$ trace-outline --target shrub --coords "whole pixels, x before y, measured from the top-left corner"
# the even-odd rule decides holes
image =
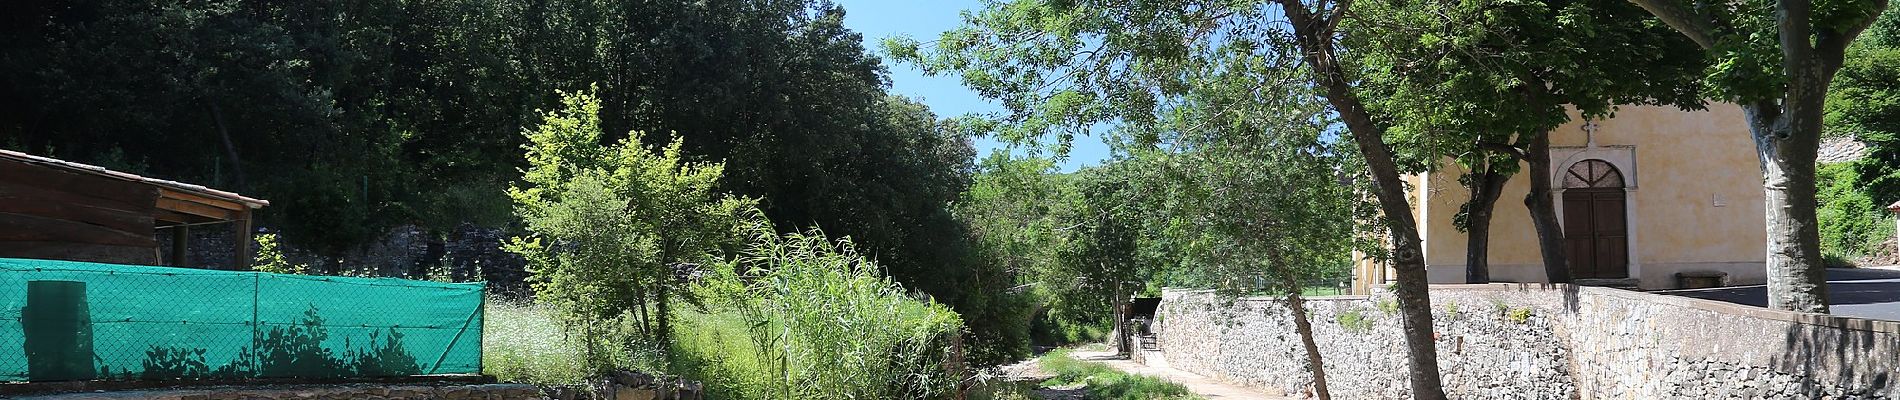
[[[1515,308],[1510,310],[1506,316],[1510,321],[1521,324],[1526,323],[1533,314],[1532,309],[1525,307]]]
[[[1817,197],[1820,204],[1816,211],[1824,255],[1828,257],[1830,266],[1847,266],[1848,261],[1868,255],[1879,242],[1885,240],[1893,233],[1892,220],[1887,216],[1882,203],[1873,198],[1864,188],[1866,184],[1860,174],[1862,161],[1822,165],[1817,170]]]
[[[1372,322],[1363,312],[1356,308],[1343,311],[1337,318],[1337,322],[1341,327],[1350,332],[1364,333],[1370,331]]]
[[[834,241],[817,231],[777,235],[765,222],[755,222],[753,243],[737,263],[743,273],[724,267],[694,287],[695,294],[706,302],[704,310],[680,319],[680,336],[675,345],[676,370],[685,376],[704,378],[714,397],[738,399],[865,399],[908,399],[944,397],[953,392],[962,372],[953,369],[962,321],[943,304],[912,298],[882,273],[876,263],[857,254],[849,240]]]

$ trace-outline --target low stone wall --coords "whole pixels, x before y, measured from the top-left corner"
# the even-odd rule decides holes
[[[1595,287],[1496,284],[1434,286],[1432,293],[1441,374],[1448,394],[1458,398],[1816,398],[1820,397],[1885,398],[1897,395],[1890,380],[1900,364],[1900,323],[1775,311],[1710,301]],[[1281,390],[1291,394],[1310,393],[1311,379],[1300,344],[1283,301],[1265,298],[1224,298],[1209,291],[1165,291],[1155,325],[1162,356],[1170,366],[1226,381]],[[1409,396],[1406,355],[1394,299],[1383,293],[1372,296],[1319,297],[1308,300],[1317,342],[1323,354],[1331,391],[1339,398],[1399,398]]]

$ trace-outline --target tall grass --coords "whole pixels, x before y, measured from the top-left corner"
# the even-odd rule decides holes
[[[876,263],[858,255],[847,240],[834,241],[817,232],[780,235],[762,230],[742,259],[745,272],[716,276],[697,286],[694,294],[708,303],[702,312],[681,313],[674,357],[676,370],[686,376],[703,378],[715,397],[737,399],[905,399],[940,398],[952,394],[959,380],[953,345],[963,326],[958,316],[940,303],[912,298],[878,270]]]
[[[589,350],[578,338],[566,334],[554,320],[554,311],[549,306],[491,298],[486,303],[483,342],[483,371],[503,382],[524,383],[548,386],[570,386],[583,384],[597,370],[587,364]],[[628,347],[593,350],[602,354],[613,369],[653,370],[655,356],[635,353]],[[621,334],[616,342],[626,343],[633,335]]]

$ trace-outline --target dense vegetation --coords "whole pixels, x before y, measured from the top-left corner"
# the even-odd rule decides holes
[[[889,94],[885,67],[843,23],[844,9],[822,0],[501,0],[290,2],[104,0],[84,3],[26,2],[0,16],[0,146],[273,199],[261,222],[282,234],[259,237],[259,270],[340,274],[291,261],[286,247],[335,256],[361,247],[403,224],[440,234],[467,225],[504,229],[531,272],[535,296],[496,303],[487,365],[511,381],[567,385],[607,370],[629,368],[708,378],[716,395],[735,398],[871,398],[940,398],[955,392],[969,370],[1026,358],[1032,346],[1106,339],[1128,299],[1172,284],[1287,297],[1301,327],[1300,295],[1344,283],[1350,248],[1364,250],[1398,270],[1414,392],[1442,397],[1417,227],[1401,175],[1457,164],[1474,195],[1460,225],[1481,238],[1498,187],[1521,167],[1542,170],[1550,129],[1568,121],[1570,106],[1597,118],[1631,102],[1698,108],[1706,98],[1745,104],[1761,149],[1771,195],[1771,288],[1778,308],[1825,312],[1816,248],[1842,258],[1872,254],[1894,229],[1882,208],[1900,194],[1900,22],[1889,14],[1856,43],[1853,39],[1885,2],[1844,0],[1817,10],[1819,22],[1765,19],[1811,2],[1736,2],[1734,9],[1675,9],[1665,0],[1420,3],[1399,1],[990,2],[933,42],[892,37],[888,52],[931,73],[954,74],[1005,112],[945,120],[915,100]],[[1869,143],[1868,158],[1808,170],[1822,104],[1812,93],[1825,93],[1827,130]],[[1545,181],[1523,201],[1536,214],[1550,281],[1569,279]],[[1118,152],[1104,164],[1065,173],[1054,166],[1075,135],[1109,138]],[[1174,389],[1064,361],[1059,353],[1044,364],[1071,380],[1098,380],[1142,396]],[[992,135],[1040,151],[975,155],[974,134]],[[1323,383],[1323,362],[1309,339],[1309,366]],[[1483,240],[1473,240],[1469,256],[1484,259]]]
[[[558,91],[587,91],[597,97],[601,144],[619,143],[638,130],[643,146],[680,142],[680,160],[725,165],[715,191],[755,199],[776,227],[788,233],[820,226],[832,235],[849,237],[908,289],[923,291],[963,313],[973,332],[972,352],[985,361],[1024,356],[1027,320],[1017,317],[1022,301],[995,297],[1017,282],[1002,270],[982,261],[950,206],[972,179],[974,153],[968,138],[917,101],[890,95],[881,61],[863,49],[859,35],[842,27],[843,9],[820,1],[670,1],[646,2],[470,0],[439,2],[359,1],[298,4],[240,0],[161,3],[111,0],[85,3],[23,2],[0,19],[0,147],[230,190],[274,201],[260,216],[262,225],[280,231],[283,245],[335,256],[379,238],[395,225],[414,224],[441,235],[464,224],[521,229],[505,191],[529,165],[519,152],[544,110],[561,107]]]
[[[1862,158],[1853,161],[1822,165],[1817,169],[1820,204],[1818,212],[1823,250],[1838,264],[1858,262],[1863,259],[1879,257],[1889,263],[1900,262],[1892,260],[1894,227],[1892,214],[1884,209],[1900,199],[1900,15],[1886,13],[1869,31],[1866,38],[1848,50],[1844,66],[1835,78],[1828,102],[1827,125],[1830,135],[1852,138],[1867,143],[1868,151]]]

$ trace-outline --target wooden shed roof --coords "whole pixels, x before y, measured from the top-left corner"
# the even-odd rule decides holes
[[[192,224],[247,219],[249,211],[269,205],[269,201],[242,196],[236,193],[213,189],[204,186],[142,176],[124,172],[110,170],[102,167],[0,149],[0,161],[12,161],[31,166],[64,172],[94,176],[152,186],[159,190],[157,202],[158,214],[153,217],[162,225]]]

